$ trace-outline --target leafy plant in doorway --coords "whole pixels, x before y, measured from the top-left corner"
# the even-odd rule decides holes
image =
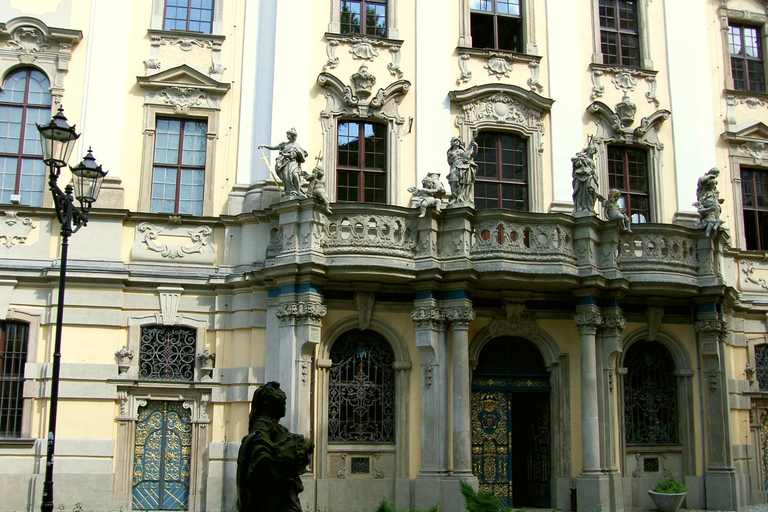
[[[465,501],[466,510],[469,512],[499,512],[500,502],[491,492],[475,491],[467,482],[462,480],[460,483],[460,489]]]

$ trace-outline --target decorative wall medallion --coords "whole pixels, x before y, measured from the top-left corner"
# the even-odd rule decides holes
[[[460,75],[456,81],[458,85],[469,82],[472,77],[472,73],[468,69],[468,63],[470,59],[470,55],[465,53],[459,55],[458,63],[460,70]]]
[[[189,112],[190,107],[200,105],[202,99],[206,99],[207,94],[198,88],[192,87],[170,87],[160,92],[160,96],[164,98],[164,102],[173,106],[175,113],[185,114]]]
[[[509,74],[512,69],[511,63],[509,61],[505,56],[490,56],[484,66],[488,70],[488,74],[491,75],[496,76],[500,81],[502,77],[509,77]]]
[[[36,54],[51,47],[45,41],[43,34],[35,28],[31,27],[20,27],[13,32],[12,39],[8,41],[8,45],[16,50],[20,61],[26,64],[31,64],[36,58]]]
[[[10,211],[6,211],[4,220],[0,225],[0,239],[4,239],[4,245],[9,249],[18,244],[24,244],[31,230],[36,228],[31,218],[27,217],[19,217],[17,212]]]
[[[379,55],[379,51],[368,41],[364,40],[365,41],[360,41],[353,44],[349,51],[353,55],[353,59],[357,60],[359,59],[373,61],[374,58]]]
[[[362,64],[357,72],[350,77],[351,84],[355,95],[361,98],[366,99],[370,97],[372,89],[376,82],[375,76],[368,72],[368,67],[364,64]]]
[[[212,228],[208,226],[200,226],[191,230],[183,226],[175,227],[158,227],[146,221],[137,225],[136,238],[131,253],[132,259],[137,260],[152,261],[183,260],[183,262],[212,264],[214,260],[214,251],[211,245]],[[175,239],[182,239],[187,243],[169,243]]]
[[[745,143],[740,145],[739,148],[743,152],[747,154],[752,157],[755,165],[762,165],[762,160],[768,158],[768,151],[767,151],[764,143],[760,142],[753,141],[749,141]]]
[[[612,83],[615,85],[616,89],[619,89],[623,91],[625,95],[630,91],[634,91],[637,84],[637,80],[629,70],[618,70],[615,74],[612,79]]]

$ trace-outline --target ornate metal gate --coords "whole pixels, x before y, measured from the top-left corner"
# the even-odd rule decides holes
[[[162,401],[150,401],[140,410],[137,423],[134,448],[133,495],[132,510],[188,510],[188,505],[190,474],[190,459],[192,439],[192,428],[189,409],[184,408],[182,402]]]
[[[538,349],[528,340],[506,337],[489,342],[481,353],[472,383],[472,443],[473,473],[478,477],[480,489],[494,494],[504,507],[526,507],[547,508],[551,507],[550,484],[551,467],[550,458],[551,445],[550,432],[549,377]]]

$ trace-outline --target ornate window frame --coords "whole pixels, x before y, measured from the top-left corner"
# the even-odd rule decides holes
[[[388,204],[399,204],[400,200],[401,140],[405,118],[399,115],[398,106],[412,85],[409,81],[400,79],[393,82],[385,88],[379,89],[375,96],[371,94],[375,77],[367,72],[367,67],[363,64],[358,72],[351,76],[351,85],[347,85],[334,75],[326,72],[320,73],[317,79],[318,85],[326,90],[325,94],[327,101],[326,108],[320,112],[323,137],[323,151],[326,174],[326,189],[332,202],[336,199],[337,180],[336,175],[337,161],[337,142],[338,124],[340,119],[387,123],[387,195],[386,199]]]
[[[388,323],[375,317],[370,318],[366,327],[382,335],[390,345],[394,353],[395,361],[392,366],[395,371],[395,443],[335,443],[329,446],[328,437],[328,408],[329,370],[331,366],[330,351],[333,344],[341,335],[350,330],[361,329],[361,315],[357,314],[340,320],[327,331],[318,347],[316,362],[316,375],[317,405],[316,430],[317,478],[344,479],[350,475],[349,469],[351,462],[349,455],[369,455],[376,459],[371,461],[371,473],[359,477],[403,479],[408,478],[409,460],[408,450],[409,430],[408,402],[410,382],[409,378],[411,363],[406,343],[395,328]],[[392,459],[391,469],[387,472],[387,463],[382,460],[383,471],[377,467],[381,457]]]
[[[675,366],[674,374],[677,378],[679,428],[682,465],[683,476],[693,476],[696,471],[696,457],[694,428],[693,385],[694,372],[690,358],[685,347],[672,335],[661,328],[653,339],[662,344],[670,353]],[[617,409],[619,413],[619,425],[620,461],[623,466],[627,452],[633,453],[648,452],[650,447],[628,448],[626,442],[624,419],[624,376],[627,370],[623,365],[627,350],[634,344],[651,337],[648,327],[641,327],[623,338],[622,349],[617,363],[619,402]],[[638,468],[631,473],[629,468],[625,468],[626,475],[640,476],[642,471]],[[659,445],[658,453],[680,451]]]
[[[544,157],[543,138],[545,131],[544,118],[555,101],[514,85],[504,84],[485,84],[466,89],[448,92],[456,118],[455,122],[462,140],[469,141],[474,133],[481,130],[513,133],[527,140],[529,203],[529,212],[544,212],[543,161]]]
[[[164,15],[165,9],[165,0],[153,0],[150,27],[153,30],[158,30],[172,34],[177,34],[181,33],[190,34],[196,37],[199,36],[205,37],[212,34],[223,34],[223,4],[225,0],[214,0],[213,5],[213,22],[211,34],[204,34],[196,32],[190,32],[175,30],[163,30]]]
[[[650,217],[649,222],[660,222],[665,218],[661,183],[664,145],[659,141],[658,132],[661,125],[672,114],[667,110],[661,109],[640,120],[639,126],[632,128],[637,107],[626,95],[617,106],[615,111],[601,101],[595,101],[587,107],[587,112],[597,119],[597,133],[592,140],[598,150],[596,161],[599,175],[600,194],[607,197],[609,189],[608,182],[608,145],[615,144],[642,148],[648,150],[648,175],[649,181]]]
[[[51,111],[52,116],[61,105],[64,92],[64,79],[68,71],[72,53],[72,48],[83,39],[82,31],[50,27],[34,17],[18,17],[0,24],[0,84],[2,84],[7,76],[18,67],[33,67],[44,73],[49,80],[52,99]],[[53,201],[49,194],[44,193],[42,207],[53,207]]]
[[[648,16],[648,1],[641,0],[636,3],[637,7],[638,27],[640,46],[640,58],[643,70],[654,70],[653,61],[651,57],[650,30],[651,25]],[[593,49],[592,60],[593,64],[604,65],[602,50],[599,11],[599,0],[592,0]],[[625,66],[616,65],[619,68],[624,68]]]
[[[398,21],[397,18],[399,0],[387,0],[387,39],[398,39],[399,35]],[[330,0],[331,7],[330,20],[327,31],[331,34],[340,34],[341,26],[341,0]],[[367,39],[376,40],[376,36],[368,35],[343,34],[343,36],[353,39],[358,39],[362,41]]]
[[[34,392],[36,388],[29,385],[36,376],[27,373],[25,365],[24,378],[21,434],[19,438],[0,438],[0,447],[25,445],[32,445],[35,441],[32,431],[32,427],[34,416],[34,400],[37,396]],[[28,324],[27,363],[34,363],[38,348],[38,340],[40,335],[41,315],[28,313],[14,308],[9,308],[3,321],[22,322]]]
[[[151,208],[151,193],[155,142],[154,138],[158,117],[204,119],[207,123],[207,137],[203,210],[203,216],[213,216],[213,204],[214,170],[216,159],[216,141],[218,137],[221,105],[222,98],[230,88],[230,84],[219,82],[185,64],[145,77],[137,77],[138,84],[145,90],[143,129],[144,135],[138,210],[149,212]]]
[[[761,37],[763,56],[762,54],[764,75],[768,80],[768,56],[766,53],[766,38],[768,35],[768,11],[760,12],[743,10],[729,9],[727,5],[728,0],[724,0],[719,7],[719,13],[721,24],[721,31],[723,58],[723,68],[725,80],[724,86],[726,90],[736,92],[742,94],[761,95],[765,95],[767,91],[763,92],[753,91],[735,91],[732,73],[729,40],[729,28],[732,22],[736,24],[743,25],[752,26],[759,29]],[[763,2],[764,8],[768,9],[768,3]]]
[[[733,236],[736,248],[746,251],[746,240],[744,228],[741,170],[741,166],[768,169],[768,125],[756,120],[732,127],[729,123],[727,130],[723,133],[722,137],[728,144],[729,167],[731,175],[733,207],[734,211],[733,224]],[[728,103],[737,99],[730,97]],[[732,114],[726,117],[731,118]]]
[[[534,56],[538,54],[538,47],[536,43],[535,22],[535,14],[536,4],[535,0],[524,0],[521,2],[523,14],[523,35],[525,54]],[[467,50],[483,50],[481,49],[472,47],[470,0],[460,0],[459,5],[459,35],[458,46],[463,53]],[[488,49],[496,52],[514,54],[517,52],[511,52],[507,50],[498,50]]]

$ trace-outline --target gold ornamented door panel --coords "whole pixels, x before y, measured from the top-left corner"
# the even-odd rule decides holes
[[[479,478],[479,487],[482,491],[490,492],[499,499],[504,507],[512,503],[512,476],[510,463],[512,446],[509,410],[510,406],[506,393],[485,391],[483,392],[474,392],[472,396],[472,455],[473,473]]]
[[[190,474],[190,460],[192,440],[192,425],[190,421],[190,410],[184,407],[182,402],[168,401],[147,401],[146,405],[139,410],[134,447],[132,510],[188,510]]]

